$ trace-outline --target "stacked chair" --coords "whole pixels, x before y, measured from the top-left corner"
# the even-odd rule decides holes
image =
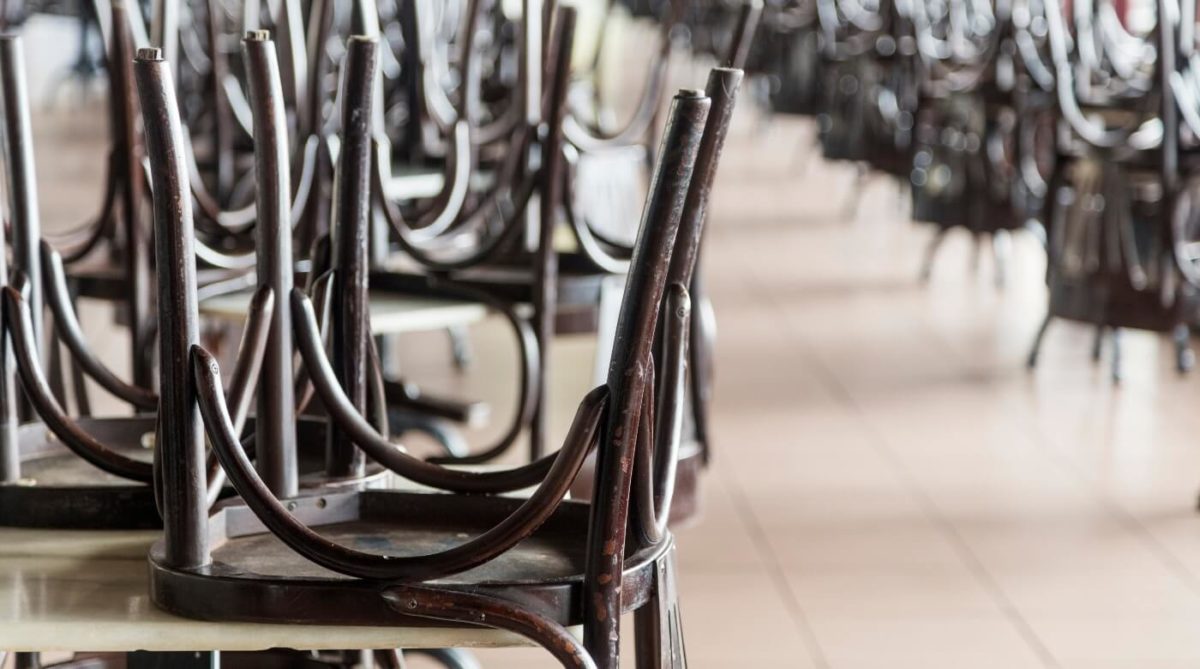
[[[1195,290],[1190,258],[1177,252],[1187,244],[1173,224],[1180,206],[1180,105],[1172,81],[1181,77],[1178,7],[1168,3],[1159,5],[1159,20],[1152,31],[1138,37],[1127,32],[1110,6],[1080,6],[1070,21],[1058,5],[1045,6],[1051,60],[1055,69],[1060,112],[1070,131],[1060,145],[1048,196],[1050,231],[1048,283],[1050,288],[1050,307],[1029,359],[1035,364],[1039,344],[1052,318],[1061,317],[1095,324],[1096,336],[1093,355],[1099,357],[1104,333],[1112,333],[1112,379],[1120,380],[1120,331],[1129,328],[1175,334],[1177,368],[1184,373],[1193,365],[1189,333]],[[1068,36],[1068,26],[1074,27],[1074,37]]]
[[[509,3],[400,1],[226,4],[153,2],[152,21],[118,0],[104,13],[112,129],[102,206],[95,218],[57,237],[41,235],[21,38],[0,36],[0,91],[11,262],[0,256],[5,353],[0,354],[0,526],[56,531],[162,529],[148,556],[153,605],[181,617],[213,621],[450,629],[467,646],[482,627],[504,630],[542,647],[566,667],[618,667],[623,617],[632,614],[637,667],[686,667],[670,521],[694,512],[698,468],[705,459],[711,314],[693,328],[692,304],[707,203],[743,74],[735,66],[712,69],[706,88],[667,96],[666,58],[687,3],[663,3],[659,50],[632,116],[619,128],[607,121],[598,88],[572,75],[577,16],[570,6],[526,1],[512,18]],[[427,395],[407,379],[386,373],[399,342],[372,322],[405,299],[472,305],[499,315],[514,334],[519,356],[514,415],[492,444],[463,448],[444,423],[478,419],[478,403]],[[608,373],[581,401],[561,446],[549,448],[547,350],[556,333],[597,333]],[[622,240],[597,223],[607,212],[580,205],[580,164],[614,152],[631,152],[645,171],[642,221]],[[128,332],[133,358],[130,373],[112,369],[76,313],[80,299],[108,300]],[[279,651],[229,659],[231,666],[404,666],[401,651]],[[745,62],[760,7],[737,8],[718,47],[729,66]],[[413,428],[439,435],[447,452],[427,460],[408,453],[395,437]],[[92,417],[89,383],[127,405],[132,416]],[[498,464],[523,437],[530,447],[523,463]],[[88,666],[124,666],[124,656],[77,657]],[[430,651],[449,666],[467,666],[460,654]],[[17,662],[35,666],[37,654],[19,653]]]
[[[786,0],[768,5],[747,68],[769,80],[773,111],[816,118],[822,154],[828,159],[849,161],[901,179],[911,186],[913,218],[936,227],[921,276],[928,277],[937,247],[950,229],[965,229],[978,238],[992,237],[997,257],[997,283],[1001,285],[1009,233],[1028,229],[1046,244],[1048,309],[1027,362],[1035,367],[1043,336],[1053,319],[1068,319],[1095,327],[1092,357],[1099,360],[1105,341],[1112,341],[1112,379],[1121,379],[1120,332],[1129,328],[1169,334],[1174,340],[1176,366],[1182,373],[1191,368],[1190,329],[1196,320],[1195,221],[1190,155],[1200,123],[1195,75],[1195,6],[1160,3],[1144,26],[1119,3],[1102,0],[1066,3],[1059,0],[860,2],[854,0]]]

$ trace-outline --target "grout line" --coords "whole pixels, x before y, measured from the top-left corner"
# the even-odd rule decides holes
[[[770,544],[767,533],[749,501],[738,477],[730,475],[721,477],[739,518],[744,524],[759,557],[784,604],[793,625],[800,637],[815,667],[819,669],[830,669],[830,662],[813,629],[810,619],[788,582],[781,562]],[[745,274],[734,275],[739,293],[744,293],[744,299],[754,300],[756,296]],[[755,306],[767,312],[768,304],[761,304]],[[714,388],[714,395],[719,394],[719,388]],[[748,259],[742,254],[743,262]]]
[[[1184,561],[1170,550],[1141,520],[1135,513],[1127,509],[1079,466],[1076,461],[1058,449],[1056,440],[1050,438],[1039,429],[1025,402],[1019,401],[1008,393],[1001,395],[1004,405],[1023,418],[1019,423],[1021,430],[1030,440],[1031,445],[1061,471],[1083,486],[1084,493],[1088,495],[1115,519],[1118,524],[1141,542],[1149,553],[1170,573],[1194,594],[1200,594],[1200,576],[1189,569]],[[965,365],[971,361],[964,355],[958,342],[947,336],[936,327],[931,327],[927,330],[935,337]]]
[[[823,379],[847,404],[859,416],[865,427],[874,437],[871,441],[875,449],[889,464],[903,481],[929,518],[944,534],[957,554],[982,587],[987,591],[1004,616],[1045,666],[1051,668],[1061,666],[1047,646],[1024,617],[1001,585],[980,559],[952,521],[923,487],[907,465],[887,442],[886,438],[867,417],[865,411],[851,396],[847,389],[818,362],[818,367]]]
[[[1116,500],[1095,481],[1084,473],[1074,462],[1061,453],[1037,430],[1030,425],[1024,426],[1035,445],[1040,446],[1050,461],[1082,484],[1086,492],[1117,520],[1118,524],[1140,539],[1149,553],[1155,557],[1164,567],[1194,594],[1200,594],[1200,578],[1186,566],[1185,562],[1176,555],[1133,513]]]
[[[1031,440],[1031,444],[1055,466],[1082,486],[1084,491],[1117,521],[1120,526],[1139,539],[1146,549],[1169,572],[1194,594],[1200,595],[1200,578],[1147,527],[1135,513],[1126,508],[1098,482],[1088,475],[1076,462],[1057,447],[1057,442],[1046,435],[1039,429],[1023,403],[1006,394],[1002,396],[1006,408],[1010,406],[1025,418],[1021,423],[1021,431]],[[938,337],[950,346],[955,346],[938,332]]]
[[[755,546],[777,591],[782,598],[794,625],[802,638],[815,666],[821,669],[829,669],[831,665],[816,635],[809,618],[787,580],[782,564],[771,546],[766,532],[749,502],[739,481],[726,480],[730,487],[729,492],[739,516],[743,520]]]
[[[999,583],[982,562],[956,528],[922,487],[911,471],[888,444],[884,435],[870,422],[865,411],[840,380],[824,363],[805,340],[801,329],[794,327],[785,307],[762,281],[756,281],[760,290],[773,307],[771,311],[781,318],[784,329],[791,332],[798,348],[802,350],[820,381],[840,403],[857,415],[874,438],[870,440],[873,448],[895,471],[928,517],[948,540],[956,553],[978,582],[988,593],[1006,620],[1045,667],[1057,669],[1060,665],[1047,646],[1020,612]]]

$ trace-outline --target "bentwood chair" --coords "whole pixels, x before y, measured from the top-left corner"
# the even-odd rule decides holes
[[[653,62],[632,115],[620,128],[601,128],[587,119],[595,114],[569,96],[554,98],[555,82],[570,75],[570,91],[586,88],[569,69],[572,47],[563,27],[574,24],[575,10],[569,6],[539,14],[526,4],[514,32],[520,72],[503,103],[492,99],[490,110],[478,99],[480,86],[460,86],[455,103],[430,101],[446,95],[423,78],[410,97],[425,102],[408,116],[434,118],[442,106],[451,110],[419,135],[446,149],[442,187],[423,209],[405,208],[387,196],[390,171],[388,144],[399,145],[401,137],[388,128],[388,141],[377,139],[374,197],[405,265],[417,265],[420,273],[383,267],[372,272],[372,287],[438,295],[446,281],[491,298],[489,306],[515,325],[522,319],[516,313],[529,304],[534,340],[526,344],[517,328],[523,372],[517,409],[499,441],[443,461],[462,464],[488,462],[503,454],[527,425],[532,459],[542,456],[545,436],[545,387],[549,377],[547,349],[555,334],[596,331],[599,353],[606,356],[612,324],[603,321],[616,304],[611,280],[627,272],[631,247],[607,235],[577,202],[576,194],[587,185],[577,176],[585,161],[638,150],[653,136],[670,50],[669,34],[684,7],[676,1],[661,27],[659,57]],[[711,393],[712,318],[698,278],[689,287],[699,306],[691,331],[687,437],[679,470],[680,494],[674,511],[678,520],[695,514],[699,473],[708,459],[707,407]],[[756,2],[742,6],[726,60],[736,68],[745,60],[759,13]],[[486,16],[486,3],[469,2],[459,73],[469,79],[479,68],[473,37]],[[514,109],[522,112],[499,160],[485,160],[488,145],[496,145],[494,126],[507,120]],[[492,176],[485,189],[470,186],[475,168]],[[587,476],[572,491],[584,499],[592,494]],[[385,379],[389,399],[402,397],[400,384]],[[572,245],[562,249],[557,233],[565,222]],[[528,215],[536,216],[537,232],[531,236]],[[545,63],[539,68],[537,54],[545,52]],[[538,211],[528,211],[535,195]],[[736,90],[721,97],[733,102]],[[621,163],[630,172],[638,166]]]
[[[996,287],[1004,287],[1010,234],[1025,227],[1026,218],[1014,207],[1018,176],[1018,118],[1013,108],[1016,60],[1011,17],[1011,2],[968,3],[949,9],[935,3],[915,2],[912,17],[918,62],[922,71],[920,108],[915,133],[918,144],[912,171],[914,218],[935,226],[920,275],[928,280],[937,250],[951,230],[965,230],[975,238],[977,254],[985,240],[990,240],[994,255]]]
[[[716,323],[700,272],[696,271],[700,256],[701,239],[697,238],[684,244],[693,260],[685,264],[690,269],[673,277],[687,285],[695,307],[690,332],[686,403],[687,409],[682,428],[684,436],[676,471],[677,493],[670,520],[676,524],[686,523],[698,516],[702,473],[710,460],[712,451],[708,414],[711,400]],[[755,42],[763,6],[756,0],[735,3],[733,8],[722,8],[706,18],[717,20],[719,26],[688,23],[706,17],[705,7],[693,5],[681,9],[677,3],[665,5],[672,10],[661,17],[664,40],[669,39],[670,29],[678,24],[687,25],[690,30],[712,32],[709,37],[693,35],[693,48],[716,58],[721,65],[742,70]],[[568,194],[563,210],[582,256],[596,267],[615,273],[624,273],[628,268],[629,246],[613,239],[591,224],[582,212],[577,212]],[[713,116],[731,116],[739,90],[707,91],[713,102]],[[586,498],[592,496],[591,476],[583,476],[572,490],[577,497]],[[600,352],[605,352],[609,343],[602,323]],[[577,122],[569,117],[565,128],[578,130]],[[574,139],[573,148],[582,150],[587,144]],[[590,474],[594,463],[589,459],[583,471]],[[572,191],[573,180],[568,182],[567,191]],[[648,88],[640,102],[645,105]],[[655,82],[655,73],[647,83]],[[664,47],[663,58],[670,52]],[[569,141],[573,133],[566,132]]]
[[[4,362],[4,397],[15,399],[17,375],[37,421],[18,426],[14,407],[4,403],[5,440],[1,440],[0,525],[90,529],[158,528],[161,522],[151,487],[159,397],[154,390],[122,380],[91,347],[75,312],[61,256],[40,239],[28,107],[19,37],[0,37],[0,90],[3,94],[4,165],[11,200],[13,243],[12,292],[4,308],[15,355]],[[265,384],[255,387],[260,368],[281,379],[280,369],[290,370],[291,348],[280,346],[279,322],[287,323],[286,312],[275,309],[270,286],[291,286],[291,255],[267,251],[275,230],[291,228],[286,223],[265,221],[257,227],[265,251],[258,256],[262,286],[249,303],[242,355],[237,360],[228,398],[237,426],[249,422],[274,441],[282,438],[281,422],[300,435],[290,440],[289,458],[298,458],[303,485],[310,488],[363,484],[382,475],[379,467],[355,477],[325,476],[323,423],[302,422],[300,431],[283,405],[293,403],[291,389]],[[54,393],[42,361],[44,344],[37,330],[44,301],[54,318],[55,347],[61,342],[82,374],[138,413],[130,417],[70,416]],[[208,455],[206,503],[214,503],[224,492],[224,476],[214,456]],[[268,449],[258,461],[265,472],[281,470]],[[266,475],[284,490],[298,483]],[[267,202],[260,210],[275,213],[275,203]],[[257,398],[257,418],[248,419]]]
[[[1060,134],[1057,160],[1049,183],[1046,207],[1049,236],[1047,279],[1050,303],[1028,359],[1031,367],[1036,364],[1042,339],[1053,319],[1068,319],[1096,327],[1092,358],[1099,360],[1105,333],[1112,333],[1111,377],[1115,383],[1121,379],[1120,333],[1124,328],[1174,334],[1177,370],[1185,373],[1193,364],[1189,330],[1197,311],[1197,277],[1186,257],[1189,232],[1177,226],[1177,219],[1187,208],[1181,185],[1181,107],[1191,107],[1186,91],[1171,82],[1184,74],[1180,70],[1179,26],[1163,17],[1173,16],[1172,2],[1160,7],[1158,23],[1150,34],[1130,35],[1119,21],[1105,20],[1107,5],[1077,7],[1069,24],[1062,4],[1050,1],[1043,4],[1057,85],[1058,116],[1069,132]]]
[[[6,329],[15,354],[3,359],[1,418],[4,438],[0,440],[0,524],[41,527],[106,528],[145,528],[159,525],[149,484],[153,477],[147,444],[152,446],[157,398],[152,390],[120,380],[89,348],[73,310],[61,259],[41,240],[24,63],[19,36],[0,36],[0,84],[3,94],[4,171],[10,201],[13,267],[0,269],[12,295],[5,308]],[[130,418],[71,418],[53,392],[43,366],[42,301],[48,302],[55,317],[55,332],[84,371],[109,392],[142,413]],[[18,375],[36,421],[19,426],[15,401],[19,391],[14,379]]]
[[[697,239],[726,116],[709,118],[710,98],[696,91],[676,95],[634,254],[607,383],[586,394],[560,452],[515,469],[478,472],[447,468],[413,458],[378,432],[364,415],[370,404],[370,340],[365,318],[365,266],[371,148],[369,116],[377,51],[374,40],[353,37],[347,45],[335,214],[334,287],[347,295],[331,318],[335,359],[327,359],[312,302],[296,288],[287,296],[304,365],[351,460],[368,456],[404,478],[444,493],[363,489],[279,498],[250,463],[227,407],[218,365],[198,343],[191,205],[180,123],[169,71],[158,50],[143,50],[135,63],[153,179],[157,266],[160,270],[161,404],[157,466],[165,533],[150,555],[152,598],[168,611],[195,618],[300,623],[455,626],[466,639],[478,625],[508,630],[540,644],[566,666],[618,666],[621,614],[635,612],[639,666],[684,666],[671,534],[666,528],[682,401],[689,310],[686,287],[669,279],[688,272],[693,258],[683,246]],[[202,468],[206,434],[240,497],[206,513]],[[595,500],[590,505],[563,499],[588,452],[599,453]],[[256,145],[259,179],[278,172],[279,134],[263,133]],[[741,72],[721,69],[712,73],[709,90],[733,90]],[[274,81],[267,100],[255,101],[256,117],[272,109],[281,92]],[[502,494],[533,487],[526,500]],[[582,643],[567,630],[582,623]],[[276,443],[255,443],[259,456]],[[709,168],[699,173],[695,165],[704,156]]]
[[[770,80],[769,106],[774,113],[812,117],[820,113],[820,102],[824,96],[821,90],[822,80],[821,36],[816,2],[809,0],[783,0],[765,11],[761,27],[748,66],[752,73],[763,72]]]

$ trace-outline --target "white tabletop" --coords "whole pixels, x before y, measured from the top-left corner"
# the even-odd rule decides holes
[[[370,297],[370,309],[371,331],[376,334],[390,334],[437,330],[457,326],[467,325],[483,320],[487,314],[487,308],[480,303],[401,295],[385,292],[372,293]],[[252,295],[249,290],[212,297],[203,301],[199,305],[201,315],[210,318],[238,322],[245,321]]]

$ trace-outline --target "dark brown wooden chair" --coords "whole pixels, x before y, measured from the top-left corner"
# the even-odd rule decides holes
[[[3,93],[4,166],[11,202],[14,253],[11,273],[0,266],[0,275],[13,276],[3,304],[14,355],[5,359],[0,377],[0,421],[4,438],[0,439],[0,524],[51,528],[120,529],[159,527],[161,522],[150,483],[154,477],[151,459],[155,445],[159,396],[153,389],[125,381],[93,351],[75,313],[63,259],[40,237],[27,95],[19,37],[0,37],[0,87]],[[259,415],[275,421],[249,420],[260,365],[267,354],[266,370],[276,375],[282,366],[290,370],[291,348],[280,354],[277,337],[267,340],[276,322],[287,317],[274,307],[273,293],[264,287],[250,303],[241,356],[237,359],[228,397],[238,427],[249,421],[276,440],[280,432],[268,430],[282,421],[297,429],[289,414],[280,419],[279,400],[291,401],[291,393],[268,385],[258,386]],[[71,416],[55,393],[43,361],[45,345],[66,347],[70,364],[137,413],[129,417]],[[382,475],[380,468],[364,473],[362,480],[324,477],[324,423],[301,423],[299,446],[291,449],[308,488],[351,483]],[[214,502],[225,491],[223,471],[210,453],[207,464],[207,504]],[[291,258],[263,254],[260,275],[290,277]],[[38,330],[43,301],[53,316],[55,341],[45,342]],[[22,388],[36,420],[18,426],[16,401]],[[260,465],[266,471],[282,469],[271,458],[277,451],[266,451]],[[266,224],[258,226],[259,234],[269,234],[273,228]]]
[[[610,277],[627,272],[632,248],[598,230],[575,202],[577,167],[586,157],[636,148],[652,140],[670,48],[669,32],[685,9],[682,3],[674,3],[662,27],[659,57],[652,65],[635,111],[622,128],[605,132],[586,121],[588,114],[570,106],[562,94],[568,84],[570,44],[562,42],[562,16],[575,16],[569,6],[542,17],[523,15],[518,32],[521,50],[541,52],[541,18],[550,26],[540,79],[547,84],[541,96],[518,86],[508,109],[520,106],[525,112],[499,165],[492,159],[495,180],[484,194],[467,194],[470,173],[482,154],[473,138],[490,133],[472,124],[479,104],[464,95],[457,100],[457,118],[447,134],[444,185],[431,207],[412,220],[386,196],[386,150],[377,152],[375,196],[402,254],[422,268],[422,274],[375,270],[370,285],[417,292],[430,290],[430,276],[489,296],[511,323],[519,306],[531,304],[535,344],[522,348],[527,371],[521,385],[521,395],[533,404],[520,404],[502,440],[467,456],[439,459],[446,462],[485,463],[503,454],[528,423],[532,459],[542,456],[545,434],[542,391],[549,377],[547,348],[554,335],[566,332],[597,332],[602,352],[611,344],[610,333],[598,317],[604,303],[617,303],[605,293]],[[698,277],[688,286],[699,305],[691,332],[686,440],[680,470],[680,499],[673,512],[680,521],[695,514],[700,472],[709,457],[708,405],[711,394],[712,317]],[[760,12],[757,3],[746,3],[739,12],[725,63],[737,68],[745,60]],[[537,241],[529,251],[527,209],[534,194],[539,201]],[[554,246],[555,231],[565,223],[576,248],[567,252]],[[589,476],[583,476],[572,493],[583,498],[590,496]],[[722,92],[720,102],[732,105],[737,91]],[[481,12],[484,4],[469,3],[468,12]],[[464,56],[463,77],[473,70]],[[471,54],[469,26],[464,51]],[[527,71],[518,80],[528,86]],[[530,159],[541,155],[540,168]],[[543,122],[553,131],[541,133]],[[522,67],[532,67],[523,56]]]
[[[117,527],[155,527],[158,523],[150,486],[152,473],[146,441],[152,442],[155,420],[153,413],[127,418],[70,418],[55,395],[42,364],[45,348],[42,325],[43,301],[48,302],[55,317],[55,332],[85,372],[117,397],[141,411],[153,411],[158,401],[153,391],[123,381],[89,350],[72,308],[61,260],[41,239],[36,193],[28,98],[20,37],[0,36],[0,86],[3,90],[4,166],[10,203],[13,256],[12,268],[0,267],[5,285],[5,327],[15,355],[6,355],[2,362],[0,414],[3,436],[0,442],[0,523],[7,525],[90,528]],[[22,389],[37,421],[18,426],[17,400]],[[23,385],[15,385],[18,374]]]
[[[689,245],[698,241],[712,170],[694,171],[700,160],[714,164],[728,116],[709,119],[710,97],[686,91],[675,98],[628,280],[607,383],[585,396],[561,451],[514,469],[478,472],[445,467],[410,457],[365,418],[372,400],[369,332],[366,326],[366,236],[370,197],[371,145],[369,115],[378,45],[372,40],[356,37],[347,44],[342,107],[343,127],[335,209],[333,360],[326,358],[317,316],[307,295],[293,287],[287,298],[305,368],[341,439],[332,454],[350,464],[368,457],[409,480],[444,493],[354,489],[280,498],[250,462],[225,399],[217,363],[198,343],[191,205],[179,117],[168,67],[157,50],[142,50],[135,65],[153,178],[157,266],[160,270],[161,402],[157,478],[166,533],[151,553],[151,593],[156,604],[178,614],[205,619],[346,624],[483,626],[513,631],[543,646],[566,666],[614,667],[618,664],[621,614],[635,611],[639,666],[684,666],[671,536],[666,527],[678,441],[689,314],[686,284],[672,280],[691,273]],[[205,503],[204,440],[206,433],[241,499],[222,503],[210,517]],[[599,454],[595,499],[590,505],[562,499],[591,450]],[[259,180],[279,176],[280,134],[262,132],[256,146]],[[259,129],[281,96],[276,76],[253,99]],[[740,71],[716,70],[708,90],[735,90]],[[499,494],[534,487],[526,500]],[[257,442],[258,457],[279,444]],[[583,643],[566,630],[582,623]]]
[[[145,230],[146,180],[142,163],[142,146],[136,126],[137,110],[132,81],[133,38],[131,32],[131,21],[140,20],[140,16],[131,16],[125,2],[111,2],[107,40],[107,69],[110,127],[110,143],[103,187],[103,198],[99,210],[92,218],[62,235],[47,240],[60,253],[67,272],[68,287],[73,296],[112,302],[118,307],[117,317],[130,329],[131,382],[143,387],[151,387],[153,374],[152,341],[153,282],[150,263],[150,243]],[[89,406],[86,388],[76,372],[72,389],[78,405],[85,411]],[[40,302],[32,305],[35,325],[41,321]],[[50,380],[58,384],[57,374]]]
[[[1163,19],[1149,36],[1123,38],[1155,47],[1138,52],[1114,43],[1115,36],[1095,27],[1097,19],[1072,23],[1058,4],[1043,4],[1057,81],[1057,116],[1070,132],[1060,136],[1053,172],[1049,181],[1045,216],[1048,229],[1048,307],[1027,362],[1035,367],[1042,341],[1051,322],[1060,318],[1089,324],[1097,328],[1091,356],[1098,361],[1106,333],[1112,342],[1111,377],[1117,383],[1122,376],[1120,334],[1123,329],[1138,329],[1174,335],[1176,370],[1186,373],[1194,364],[1189,328],[1200,311],[1200,278],[1185,250],[1195,232],[1178,223],[1188,217],[1183,178],[1189,168],[1180,145],[1191,136],[1181,131],[1180,110],[1192,108],[1184,88],[1173,85],[1171,80],[1182,75],[1184,46],[1178,41],[1179,25]],[[1079,31],[1095,42],[1102,57],[1098,63],[1080,49],[1069,49]],[[1105,82],[1081,92],[1075,85],[1076,76]]]

